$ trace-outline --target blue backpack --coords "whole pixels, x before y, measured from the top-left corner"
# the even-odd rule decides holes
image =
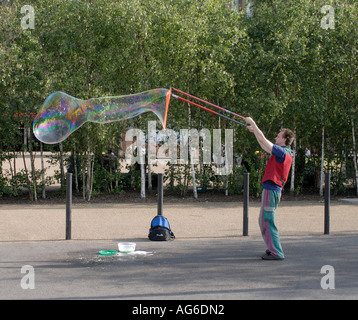
[[[149,240],[156,241],[163,241],[174,240],[175,238],[174,234],[171,230],[170,225],[168,221],[165,217],[161,216],[158,216],[154,217],[151,223],[151,226],[149,230],[149,234],[148,236]]]

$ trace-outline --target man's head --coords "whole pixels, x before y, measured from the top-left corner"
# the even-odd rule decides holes
[[[290,146],[294,140],[295,137],[293,132],[289,129],[283,128],[285,129],[281,129],[281,130],[275,139],[275,141],[276,145],[281,146]]]

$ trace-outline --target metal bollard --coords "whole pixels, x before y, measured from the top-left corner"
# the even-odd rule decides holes
[[[243,236],[248,236],[248,216],[249,198],[249,173],[244,173],[244,194],[243,213]]]
[[[66,240],[70,240],[71,238],[71,221],[72,201],[72,173],[67,172],[66,175],[66,183],[67,181],[66,188]]]
[[[158,203],[157,214],[158,216],[162,216],[163,214],[163,174],[158,174]]]
[[[324,219],[324,233],[325,235],[329,235],[330,233],[330,174],[331,173],[327,172],[325,174],[325,200]]]

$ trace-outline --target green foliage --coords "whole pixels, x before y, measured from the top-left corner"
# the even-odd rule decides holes
[[[325,129],[325,167],[334,173],[334,186],[340,193],[349,184],[345,172],[347,158],[342,156],[353,147],[353,128],[357,133],[358,113],[358,39],[356,31],[358,20],[358,5],[356,1],[267,0],[254,3],[252,17],[230,9],[224,0],[191,1],[183,0],[127,0],[117,1],[53,0],[31,1],[12,0],[0,3],[0,156],[2,162],[15,155],[14,151],[38,151],[41,145],[30,135],[25,146],[23,132],[32,128],[31,113],[36,113],[46,97],[52,92],[60,90],[83,99],[101,96],[129,94],[160,87],[176,87],[241,114],[252,116],[269,139],[273,139],[282,126],[296,130],[297,140],[296,192],[301,192],[308,188],[308,181],[316,180],[320,170],[321,134]],[[80,157],[78,174],[85,189],[92,180],[94,192],[113,192],[121,179],[120,171],[111,171],[101,166],[102,156],[112,148],[118,165],[121,133],[133,126],[146,131],[147,121],[155,119],[155,115],[148,114],[126,121],[106,125],[86,124],[63,142],[63,154],[75,153]],[[254,169],[250,170],[252,195],[260,193],[260,178],[265,162],[256,163],[254,154],[259,148],[254,136],[243,128],[172,98],[167,127],[177,130],[184,128],[235,128],[235,153],[247,155]],[[166,174],[170,187],[185,195],[191,180],[190,167],[170,165]],[[38,168],[28,168],[23,181],[10,183],[10,176],[1,175],[1,193],[11,193],[7,187],[20,184],[28,188],[31,182],[41,189],[46,182],[42,181]],[[220,189],[226,182],[205,166],[197,166],[197,183],[205,186],[210,183]],[[328,4],[335,7],[335,29],[321,29],[321,7]],[[25,5],[33,5],[35,12],[35,29],[22,30],[21,25],[21,8]],[[229,193],[239,192],[236,184],[245,169],[237,167],[227,181]],[[314,154],[314,165],[305,167],[301,152],[307,145]],[[45,150],[60,154],[59,146],[44,146]],[[140,176],[136,170],[131,184],[137,188]],[[88,165],[92,160],[94,165],[92,178]],[[62,170],[58,179],[64,179]]]
[[[163,181],[167,183],[167,190],[181,195],[183,198],[187,195],[189,183],[191,182],[192,178],[190,171],[190,165],[186,164],[173,164],[169,163],[166,168],[164,174]]]

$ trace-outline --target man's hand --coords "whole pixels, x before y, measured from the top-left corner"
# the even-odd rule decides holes
[[[247,128],[250,132],[254,132],[254,125],[256,125],[256,124],[252,118],[251,117],[247,117],[244,119],[245,121],[249,126]]]
[[[266,138],[262,132],[258,127],[255,122],[251,117],[247,117],[246,119],[245,117],[245,122],[249,125],[247,128],[249,131],[254,133],[257,140],[263,150],[271,154],[272,152],[273,144]]]
[[[251,117],[247,117],[244,119],[246,123],[250,125],[255,124],[255,122]]]

